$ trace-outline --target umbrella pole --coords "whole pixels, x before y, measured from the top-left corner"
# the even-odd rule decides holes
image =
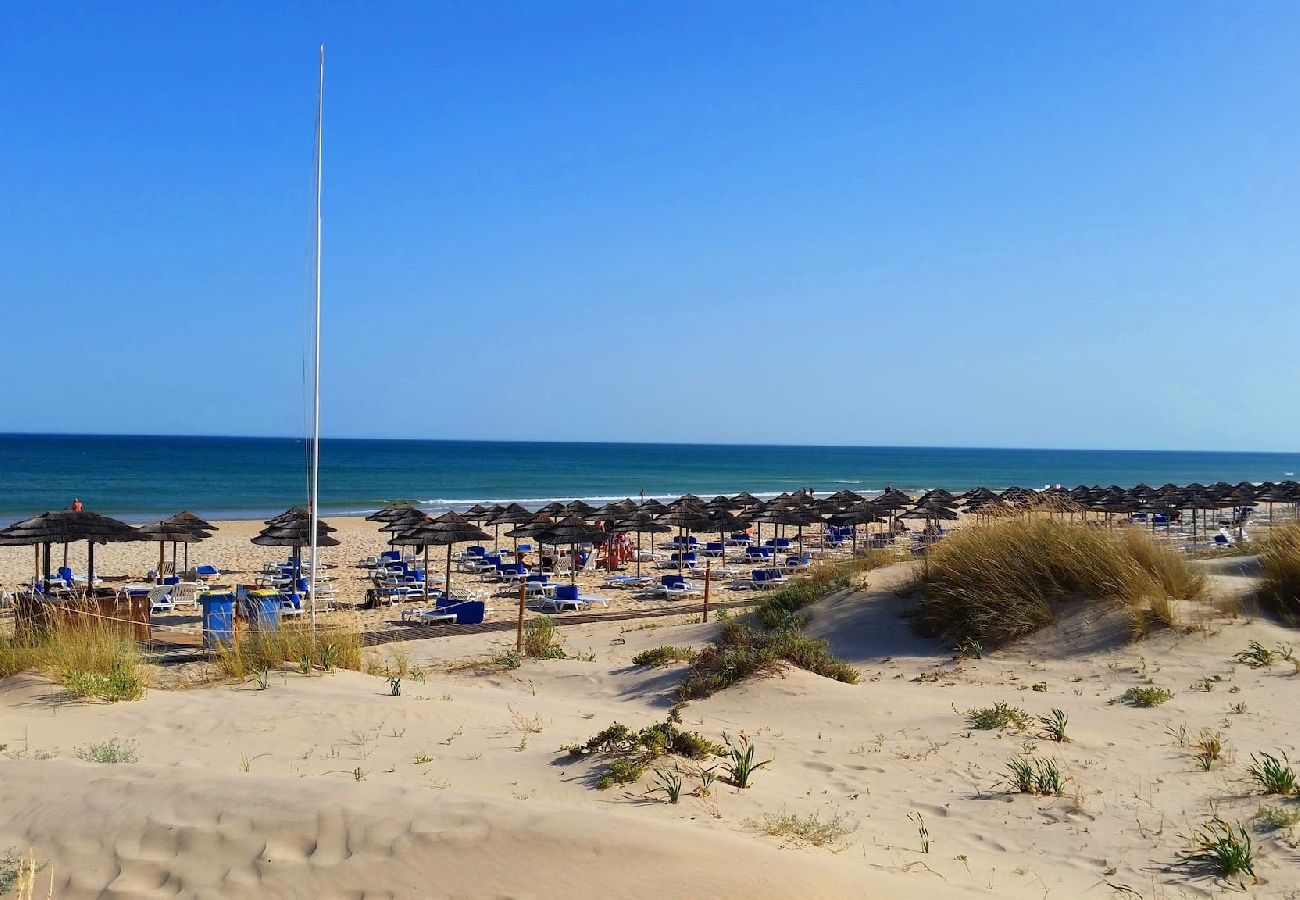
[[[641,560],[642,538],[642,534],[638,529],[637,534],[637,577],[641,578]]]
[[[444,596],[449,603],[452,602],[450,577],[451,559],[451,544],[447,544],[444,580]]]
[[[423,550],[423,573],[425,597],[428,599],[430,583],[430,575],[428,563],[428,544],[425,542]]]
[[[93,592],[94,588],[94,540],[88,541],[87,572],[87,592]]]
[[[571,584],[576,584],[576,566],[577,562],[576,557],[576,543],[571,543],[570,560],[570,566]]]
[[[67,568],[68,562],[68,543],[64,541],[63,548],[63,561],[62,565]]]
[[[165,561],[165,542],[161,541],[159,543],[159,562],[156,583],[161,584],[163,581],[163,573]]]

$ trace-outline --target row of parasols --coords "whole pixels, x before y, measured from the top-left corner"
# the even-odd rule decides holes
[[[956,494],[938,488],[915,499],[891,487],[872,499],[845,489],[819,499],[809,491],[787,492],[765,501],[747,492],[707,500],[689,493],[667,503],[652,499],[637,502],[629,498],[596,508],[582,501],[555,502],[532,511],[519,504],[473,506],[461,513],[448,512],[434,518],[410,505],[390,504],[366,519],[381,522],[392,544],[425,549],[435,545],[447,547],[446,584],[450,585],[451,549],[453,544],[500,539],[502,526],[517,548],[520,538],[554,546],[603,545],[616,533],[636,533],[639,547],[642,534],[718,533],[721,537],[754,526],[760,544],[764,524],[777,529],[796,528],[799,543],[805,527],[826,524],[842,527],[882,523],[893,527],[900,518],[924,519],[929,523],[957,519],[960,514],[983,516],[1032,509],[1072,514],[1172,515],[1190,510],[1194,529],[1198,513],[1232,508],[1240,519],[1245,511],[1263,504],[1300,507],[1300,482],[1284,481],[1147,486],[1085,486],[1039,490],[1017,487],[996,491],[980,487]],[[40,514],[0,530],[0,546],[27,545],[36,547],[37,579],[50,580],[52,546],[88,541],[87,582],[94,584],[94,545],[113,542],[156,540],[160,544],[159,575],[163,572],[166,545],[179,546],[187,546],[208,538],[217,527],[188,511],[139,527],[87,510],[59,510]],[[270,519],[252,541],[256,545],[291,547],[297,551],[311,543],[309,511],[295,506]],[[317,547],[337,546],[333,527],[318,520]]]

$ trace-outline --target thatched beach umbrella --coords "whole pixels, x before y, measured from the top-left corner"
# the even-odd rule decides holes
[[[553,545],[569,544],[571,549],[570,558],[570,567],[571,583],[576,583],[576,568],[574,564],[576,557],[576,545],[584,543],[600,544],[609,541],[610,534],[596,527],[586,523],[576,516],[569,516],[555,523],[538,535],[538,540]]]
[[[495,551],[499,549],[499,534],[501,525],[521,525],[536,520],[536,515],[517,503],[512,503],[507,506],[500,508],[484,521],[484,526],[492,526],[494,530],[492,538]],[[518,552],[518,538],[516,537],[514,542],[516,557]]]
[[[698,498],[683,498],[669,505],[670,509],[657,519],[663,524],[678,527],[680,533],[684,532],[686,539],[685,543],[678,541],[677,554],[680,573],[684,567],[684,555],[689,549],[690,535],[693,530],[713,530],[713,523],[708,510]]]
[[[159,541],[159,562],[157,572],[157,582],[162,583],[165,560],[166,543],[182,543],[186,545],[186,567],[188,571],[188,544],[204,540],[209,536],[206,532],[167,520],[138,527],[136,530],[145,538]],[[174,551],[173,549],[173,569],[175,564]]]
[[[613,532],[620,532],[637,533],[637,547],[636,570],[637,576],[641,577],[641,566],[642,534],[658,534],[667,533],[672,530],[670,526],[660,523],[648,514],[641,513],[616,522],[613,526]]]
[[[379,522],[387,522],[392,521],[394,517],[400,515],[406,510],[412,508],[411,504],[406,502],[396,501],[387,504],[380,509],[366,516],[364,521]]]
[[[844,511],[831,515],[827,521],[838,526],[852,526],[852,551],[856,556],[857,542],[857,525],[886,521],[885,516],[876,508],[872,502],[866,500],[848,506]]]
[[[293,565],[293,591],[296,592],[301,575],[301,547],[311,544],[311,532],[310,515],[300,507],[295,507],[267,521],[267,526],[257,535],[250,540],[257,546],[292,547]],[[322,520],[318,520],[316,531],[316,546],[321,547],[337,546],[340,542],[329,534],[337,530]],[[314,608],[315,596],[308,597]]]
[[[204,539],[211,536],[212,532],[219,530],[217,526],[201,518],[186,509],[161,521],[170,524],[178,524],[188,526],[200,532],[205,532]],[[184,570],[189,571],[189,563],[188,559],[189,543],[184,543]],[[173,547],[173,558],[175,553],[175,547]]]
[[[47,589],[50,581],[50,546],[55,543],[71,543],[83,540],[87,541],[87,588],[93,591],[94,579],[94,544],[99,543],[131,542],[144,539],[137,530],[121,521],[86,510],[61,510],[44,513],[16,523],[0,531],[0,545],[15,545],[44,546],[44,582]]]
[[[485,541],[490,537],[480,528],[454,512],[448,512],[418,525],[415,529],[402,535],[403,542],[412,545],[423,546],[425,558],[425,583],[427,592],[428,580],[428,572],[427,563],[429,546],[446,546],[446,555],[444,581],[444,595],[450,600],[452,596],[451,573],[451,552],[453,544],[480,540]]]

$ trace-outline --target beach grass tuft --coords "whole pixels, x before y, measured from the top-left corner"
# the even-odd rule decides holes
[[[554,622],[550,617],[543,615],[530,620],[524,628],[523,643],[524,656],[537,659],[565,659],[567,656],[557,637]]]
[[[861,676],[858,670],[830,653],[827,642],[808,637],[793,627],[770,632],[759,632],[739,620],[731,619],[723,624],[718,642],[702,649],[695,657],[676,695],[679,701],[701,699],[749,678],[779,674],[787,663],[828,678],[850,684],[857,684]]]
[[[279,628],[249,631],[232,644],[219,646],[214,656],[217,670],[223,677],[244,680],[291,661],[299,671],[309,671],[314,667],[329,672],[336,667],[359,671],[363,668],[362,650],[363,646],[362,630],[359,620],[341,619],[313,630],[308,623],[282,623]]]
[[[1018,731],[1026,730],[1031,720],[1029,715],[1023,708],[1013,707],[1001,700],[991,706],[969,710],[966,716],[968,726],[973,729],[984,730],[1001,730],[1010,727]]]
[[[761,818],[746,820],[746,826],[759,833],[784,840],[796,845],[819,847],[828,847],[836,845],[857,829],[842,813],[836,813],[823,821],[820,812],[800,815],[783,810],[777,813],[765,813]]]
[[[656,668],[678,662],[691,662],[698,652],[689,647],[668,645],[645,650],[635,655],[632,660],[634,665]]]
[[[1116,701],[1139,708],[1149,708],[1159,706],[1173,698],[1173,692],[1164,688],[1149,685],[1129,687]]]
[[[1184,854],[1189,862],[1204,866],[1218,876],[1227,878],[1246,873],[1256,880],[1253,864],[1253,848],[1251,839],[1245,828],[1240,825],[1234,826],[1216,816],[1196,828],[1190,838],[1192,848]]]
[[[1041,518],[1004,518],[961,529],[927,549],[927,561],[908,593],[916,598],[911,615],[916,629],[925,635],[943,639],[955,646],[998,646],[1054,623],[1056,605],[1081,600],[1114,604],[1128,615],[1134,637],[1144,636],[1152,627],[1176,625],[1174,602],[1205,599],[1207,592],[1205,577],[1175,552],[1158,544],[1138,528],[1108,530]]]
[[[1248,773],[1266,794],[1292,795],[1297,793],[1297,782],[1295,773],[1286,754],[1282,752],[1279,757],[1268,753],[1252,754]]]
[[[1260,604],[1290,626],[1300,625],[1300,522],[1288,522],[1271,529],[1269,534],[1261,543],[1259,551],[1259,562],[1263,577],[1259,591]]]
[[[64,687],[73,697],[110,701],[136,700],[143,696],[151,680],[152,669],[144,663],[134,637],[110,623],[71,614],[52,614],[45,629],[37,635],[25,638],[0,636],[0,677],[7,677],[29,669],[39,671]]]
[[[864,573],[889,562],[891,558],[882,551],[872,551],[848,560],[820,563],[785,585],[765,595],[755,611],[759,623],[767,630],[784,630],[793,627],[801,628],[808,623],[802,611],[807,607],[837,592],[859,586]]]
[[[606,760],[606,765],[596,784],[601,789],[607,789],[617,784],[627,784],[637,782],[651,763],[667,755],[682,757],[692,760],[702,760],[726,754],[724,748],[697,733],[682,730],[670,719],[635,731],[619,722],[614,722],[581,744],[568,745],[561,747],[573,757],[598,756]]]

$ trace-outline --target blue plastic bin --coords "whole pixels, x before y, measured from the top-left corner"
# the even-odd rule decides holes
[[[245,600],[244,613],[252,629],[273,629],[278,628],[279,624],[281,604],[281,595],[274,591],[249,591]]]
[[[235,595],[230,593],[204,593],[198,598],[202,608],[203,642],[205,649],[212,650],[220,644],[231,645],[234,639],[234,619]]]

